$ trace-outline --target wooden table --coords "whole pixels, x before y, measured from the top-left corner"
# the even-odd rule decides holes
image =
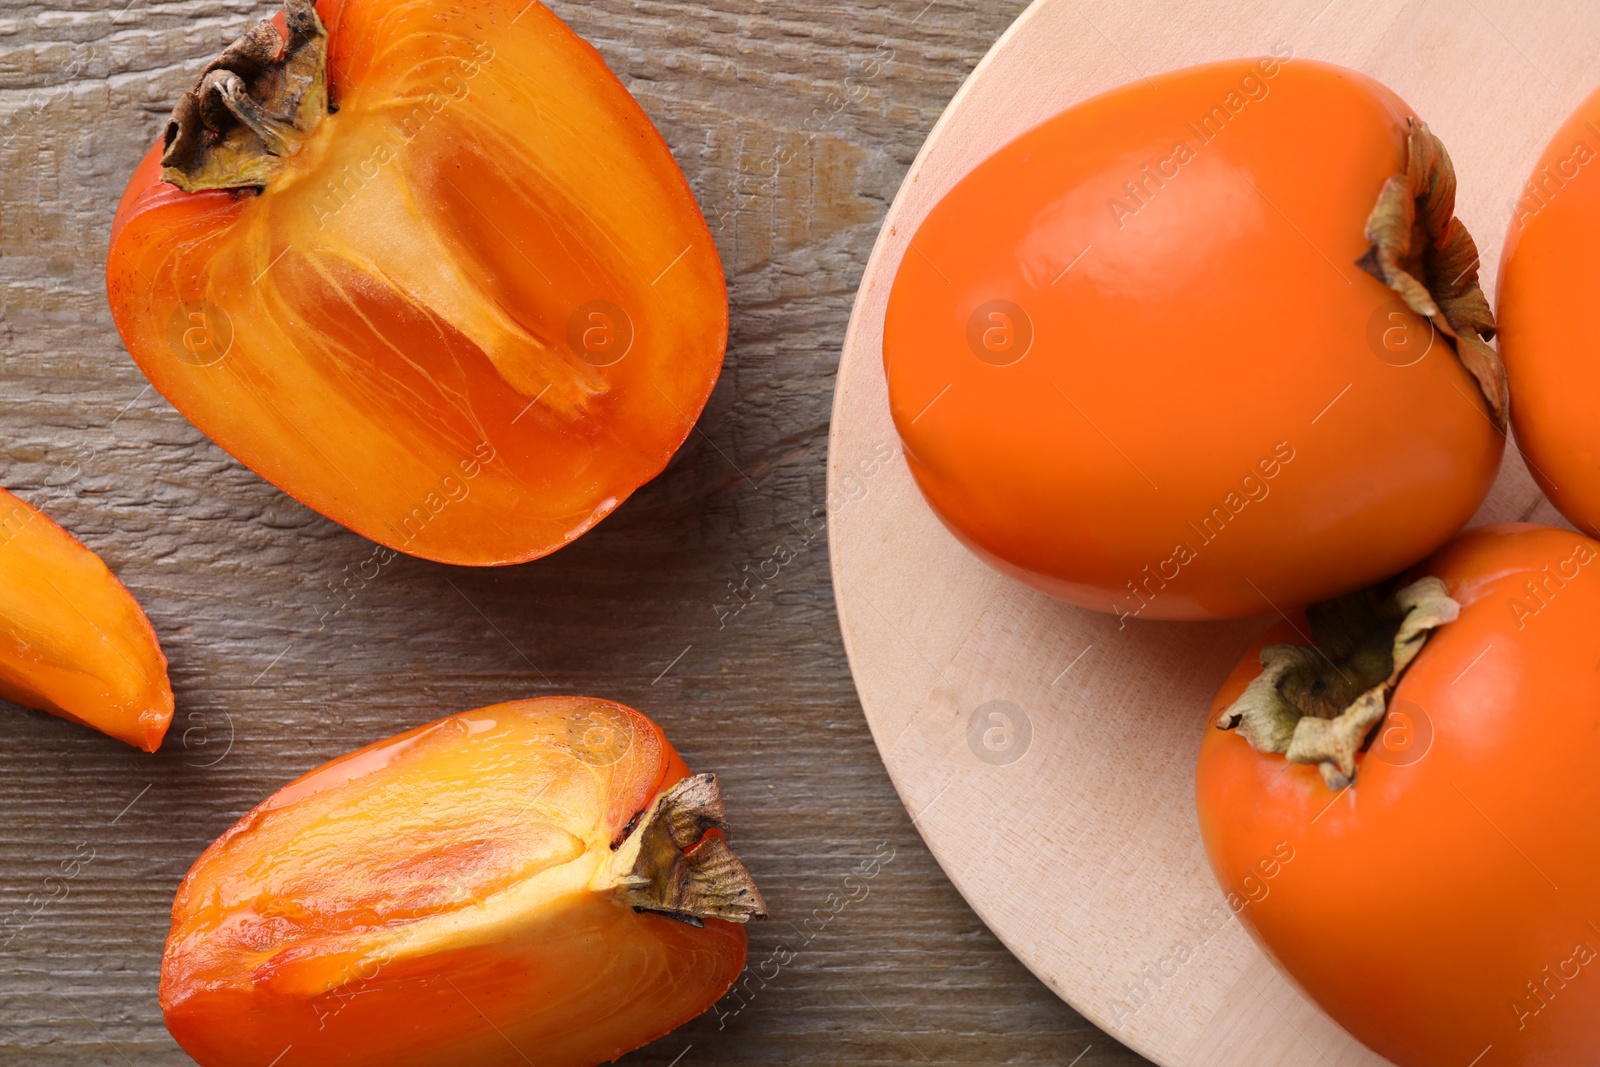
[[[544,561],[503,570],[463,570],[400,557],[371,576],[373,545],[288,499],[214,446],[149,388],[120,345],[104,301],[106,233],[126,177],[201,64],[271,7],[237,0],[78,0],[58,8],[9,0],[0,25],[0,253],[4,484],[51,514],[106,559],[146,607],[168,654],[179,708],[165,748],[153,757],[43,714],[5,707],[0,759],[0,916],[24,908],[66,858],[93,856],[58,899],[0,949],[0,1065],[164,1065],[189,1063],[164,1030],[155,992],[171,896],[203,846],[267,793],[323,760],[444,714],[518,696],[571,691],[614,697],[656,716],[693,766],[721,773],[739,847],[775,912],[753,931],[746,993],[624,1061],[630,1064],[1142,1064],[1093,1028],[1015,962],[975,918],[928,855],[886,777],[860,712],[837,632],[823,527],[825,438],[836,363],[856,284],[889,200],[928,130],[962,79],[1023,5],[1015,0],[789,0],[556,2],[554,10],[602,51],[672,145],[711,222],[729,279],[733,326],[724,376],[696,432],[668,471],[577,544]],[[886,860],[864,887],[843,881],[863,858]]]

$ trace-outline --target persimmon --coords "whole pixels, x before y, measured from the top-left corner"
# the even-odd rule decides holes
[[[1552,137],[1515,204],[1501,260],[1496,309],[1502,328],[1500,347],[1517,400],[1512,421],[1518,445],[1537,484],[1570,522],[1600,536],[1600,381],[1600,347],[1586,315],[1600,286],[1600,196],[1595,171],[1600,170],[1600,99],[1599,90],[1587,98]]]
[[[1474,242],[1454,215],[1455,175],[1445,148],[1392,91],[1354,71],[1282,55],[1212,64],[1152,77],[1075,105],[1005,145],[956,183],[917,226],[891,285],[882,337],[889,404],[911,472],[932,509],[960,540],[997,569],[1067,601],[1127,618],[1189,619],[1243,616],[1304,605],[1364,586],[1420,560],[1463,527],[1488,491],[1503,453],[1504,373],[1490,346],[1494,318],[1478,285]]]
[[[195,863],[177,894],[162,969],[160,1000],[172,1035],[202,1067],[452,1067],[573,1066],[607,1062],[708,1009],[739,975],[746,956],[745,920],[766,914],[760,893],[726,843],[724,814],[715,775],[693,775],[656,725],[634,709],[595,698],[554,697],[499,704],[452,716],[335,760],[280,789],[219,838]]]
[[[1396,582],[1289,615],[1270,629],[1236,667],[1217,696],[1197,765],[1198,819],[1210,863],[1236,915],[1289,976],[1340,1025],[1397,1067],[1587,1067],[1600,1059],[1600,862],[1593,847],[1600,825],[1600,542],[1550,527],[1512,524],[1470,530]]]
[[[160,746],[174,713],[174,699],[167,673],[167,661],[140,605],[98,556],[36,508],[0,488],[0,697],[92,728],[151,753]]]
[[[507,564],[543,556],[579,536],[663,468],[699,416],[720,371],[727,330],[726,292],[717,252],[691,191],[663,139],[596,52],[536,1],[434,0],[397,5],[380,0],[288,0],[286,20],[260,23],[209,65],[132,177],[113,223],[106,281],[115,322],[131,355],[161,394],[223,448],[288,494],[372,540],[413,555],[458,564]]]

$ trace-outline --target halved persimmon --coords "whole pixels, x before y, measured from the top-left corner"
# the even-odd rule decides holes
[[[172,1035],[204,1067],[521,1067],[578,1067],[610,1060],[708,1009],[737,977],[746,959],[744,920],[765,914],[761,895],[723,838],[724,815],[714,775],[693,776],[656,725],[632,708],[592,698],[554,697],[500,704],[452,716],[330,762],[280,790],[239,821],[199,858],[177,894],[162,970],[161,1003]]]
[[[1485,497],[1501,462],[1506,395],[1472,241],[1453,214],[1456,176],[1442,145],[1397,95],[1360,73],[1284,54],[1160,73],[1073,106],[1003,146],[953,186],[918,226],[899,265],[887,305],[883,342],[889,406],[911,471],[932,509],[965,545],[1001,571],[1070,602],[1129,618],[1191,619],[1243,616],[1296,607],[1360,587],[1418,561],[1461,528]]]
[[[384,545],[425,558],[461,564],[507,564],[542,556],[579,536],[664,467],[704,407],[721,367],[728,320],[719,258],[692,193],[663,140],[598,54],[539,3],[516,0],[323,0],[289,0],[282,28],[263,21],[210,65],[132,178],[113,223],[107,282],[112,311],[126,346],[155,387],[197,426],[253,470],[323,514]]]
[[[143,609],[99,557],[36,508],[0,488],[0,697],[85,725],[152,753],[159,747],[173,716],[174,700],[167,673],[167,662]]]

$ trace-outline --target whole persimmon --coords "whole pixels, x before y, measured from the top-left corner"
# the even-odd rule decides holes
[[[115,322],[130,353],[156,388],[198,427],[250,468],[316,510],[383,545],[432,560],[477,565],[521,562],[554,551],[591,527],[664,467],[691,429],[718,378],[727,334],[726,292],[717,252],[685,178],[653,125],[595,51],[535,0],[322,0],[288,0],[286,20],[260,23],[207,67],[131,180],[113,223],[106,281]]]
[[[1511,523],[1470,530],[1399,580],[1295,613],[1274,625],[1239,663],[1216,697],[1197,765],[1196,792],[1200,828],[1210,863],[1237,917],[1292,980],[1346,1030],[1398,1067],[1590,1067],[1600,1060],[1600,859],[1593,845],[1600,828],[1600,542],[1567,530]]]
[[[1600,124],[1599,90],[1586,99],[1552,137],[1515,204],[1501,261],[1496,309],[1501,325],[1500,347],[1517,400],[1512,421],[1518,446],[1539,486],[1569,521],[1593,534],[1600,534],[1600,341],[1591,325],[1590,311],[1600,290]]]
[[[99,557],[41,511],[0,488],[0,697],[90,727],[151,753],[158,749],[173,718],[174,698],[167,672],[167,662],[150,622],[136,600]]]
[[[1442,145],[1397,95],[1360,73],[1281,54],[1160,74],[1073,106],[1003,146],[953,186],[914,229],[889,294],[882,342],[889,403],[911,472],[932,509],[960,540],[997,569],[1070,602],[1128,618],[1193,619],[1244,616],[1292,608],[1362,587],[1421,559],[1460,529],[1480,505],[1500,466],[1507,396],[1472,240],[1454,215],[1455,173]]]
[[[591,698],[551,697],[498,704],[452,716],[334,760],[285,786],[241,819],[199,857],[176,896],[162,967],[160,1000],[172,1036],[203,1067],[525,1067],[586,1067],[616,1058],[708,1009],[739,975],[746,957],[745,920],[766,914],[761,895],[723,837],[724,811],[714,774],[693,775],[654,723],[630,707]]]

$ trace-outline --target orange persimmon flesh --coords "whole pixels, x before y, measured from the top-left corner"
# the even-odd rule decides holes
[[[172,718],[174,702],[165,659],[151,625],[137,602],[99,557],[36,508],[0,488],[0,697],[85,725],[151,753],[159,747]]]
[[[323,0],[331,102],[263,187],[185,192],[164,180],[159,142],[134,173],[113,223],[107,282],[113,315],[128,350],[155,387],[200,429],[253,470],[319,512],[388,547],[437,561],[475,565],[517,563],[550,553],[584,532],[665,467],[703,408],[720,371],[727,330],[726,290],[716,249],[689,187],[657,130],[596,52],[540,4],[514,0]]]
[[[162,972],[160,998],[172,1035],[204,1067],[426,1067],[594,1064],[612,1059],[706,1010],[739,975],[746,956],[746,934],[739,924],[708,916],[701,926],[630,907],[615,891],[609,873],[648,808],[690,772],[656,725],[634,709],[589,698],[554,697],[500,704],[452,716],[335,760],[281,789],[223,835],[197,861],[177,894]]]

